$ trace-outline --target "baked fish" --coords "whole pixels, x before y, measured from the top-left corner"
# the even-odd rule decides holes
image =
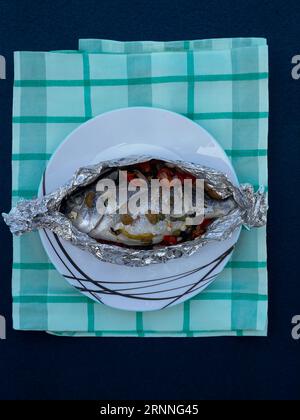
[[[104,211],[99,212],[99,202],[104,204],[102,178],[65,198],[62,204],[60,211],[66,215],[77,229],[100,242],[107,242],[126,246],[139,247],[149,247],[155,245],[175,245],[181,242],[192,240],[203,235],[209,226],[215,219],[228,215],[236,206],[234,198],[221,199],[212,191],[205,187],[204,198],[204,213],[200,224],[192,225],[187,221],[195,215],[195,211],[188,211],[184,214],[176,215],[173,210],[168,214],[162,213],[161,202],[156,213],[151,212],[148,208],[141,208],[139,213],[132,213],[128,211],[123,214],[119,211],[112,213],[108,206]],[[172,165],[155,160],[123,168],[111,169],[104,177],[115,183],[117,190],[120,185],[120,180],[126,173],[126,182],[142,181],[147,185],[149,194],[147,205],[151,199],[151,180],[154,179],[171,181],[176,179],[183,183],[187,178],[192,181],[193,194],[195,194],[195,183],[196,179],[193,175],[183,172]],[[117,205],[118,211],[125,203],[119,199]],[[128,192],[128,200],[134,192]],[[174,200],[174,196],[170,194],[170,201]],[[105,193],[106,201],[109,195]]]

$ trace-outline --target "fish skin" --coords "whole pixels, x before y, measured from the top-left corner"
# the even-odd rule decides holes
[[[206,197],[205,198],[205,203],[204,214],[206,218],[219,218],[225,216],[231,212],[236,206],[235,202],[232,198],[228,198],[224,200],[216,200]]]

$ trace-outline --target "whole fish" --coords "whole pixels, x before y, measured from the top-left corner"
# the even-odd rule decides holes
[[[183,214],[177,215],[172,211],[168,214],[163,214],[161,204],[156,214],[149,212],[149,203],[152,199],[151,192],[151,181],[155,176],[158,180],[179,178],[181,181],[192,178],[185,174],[177,172],[175,167],[163,167],[159,164],[153,168],[153,164],[149,166],[145,163],[136,168],[129,168],[127,175],[127,181],[142,180],[147,184],[148,198],[146,208],[140,207],[139,213],[132,213],[128,211],[124,214],[117,212],[112,212],[104,198],[101,186],[102,179],[69,196],[62,205],[61,211],[71,220],[73,225],[80,231],[101,242],[111,242],[122,245],[144,247],[161,244],[168,245],[174,245],[181,242],[194,239],[204,234],[207,228],[212,221],[227,215],[237,206],[232,197],[222,201],[206,188],[204,195],[204,214],[199,224],[191,225],[188,221],[194,215],[195,211],[187,211]],[[117,188],[121,176],[120,169],[114,169],[105,178],[115,182]],[[124,204],[117,195],[117,209],[119,210]],[[99,213],[99,203],[105,206],[105,201],[107,207]],[[131,198],[134,192],[127,192],[127,200]],[[105,192],[105,199],[109,199],[109,193]],[[170,196],[170,200],[174,199],[174,191]],[[193,195],[196,189],[193,185]]]

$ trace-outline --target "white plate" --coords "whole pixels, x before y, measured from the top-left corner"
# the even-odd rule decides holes
[[[160,158],[180,159],[199,163],[225,172],[234,184],[238,186],[238,181],[232,166],[224,151],[208,132],[192,121],[178,114],[160,109],[139,107],[121,109],[103,114],[82,125],[69,135],[52,156],[45,173],[44,188],[46,193],[50,193],[68,180],[79,167],[104,160],[137,154],[145,154]],[[160,309],[180,303],[199,293],[214,281],[216,275],[222,271],[231,255],[230,248],[237,242],[240,232],[239,228],[231,238],[225,241],[207,245],[192,256],[171,261],[167,263],[138,268],[127,267],[101,262],[91,255],[56,237],[49,231],[40,231],[40,235],[47,254],[56,268],[70,283],[92,299],[115,308],[136,311],[147,311]],[[219,257],[228,251],[224,258]]]

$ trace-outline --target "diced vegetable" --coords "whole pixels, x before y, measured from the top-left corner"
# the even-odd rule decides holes
[[[157,174],[157,178],[160,180],[164,179],[168,179],[170,182],[174,177],[174,173],[170,168],[164,167],[163,168],[159,170]]]
[[[183,221],[185,221],[187,216],[185,215],[181,215],[183,216],[177,216],[179,217],[174,216],[170,216],[170,220],[174,222]]]
[[[131,225],[133,222],[133,218],[128,214],[125,214],[121,215],[121,222],[125,225]]]
[[[94,199],[95,197],[95,192],[91,191],[87,193],[85,197],[85,203],[88,208],[92,208],[93,206]]]
[[[154,235],[150,233],[140,234],[132,234],[127,231],[124,229],[120,229],[121,233],[125,236],[130,239],[136,240],[140,240],[142,242],[148,243],[152,242]]]
[[[202,225],[201,223],[202,228],[206,229],[213,221],[213,219],[205,219],[202,223]]]
[[[150,173],[152,168],[151,169],[151,164],[148,160],[148,162],[139,163],[137,166],[138,169],[142,172],[146,174]]]
[[[129,172],[128,170],[127,175],[127,180],[129,184],[133,179],[135,179],[137,177],[135,173],[133,172]]]
[[[176,173],[176,177],[183,183],[181,184],[184,184],[184,180],[189,180],[189,179],[193,181],[193,183],[194,185],[196,181],[196,177],[190,174],[182,172],[177,171]]]
[[[163,237],[163,241],[168,245],[176,245],[177,243],[177,236],[173,235],[166,235]]]
[[[205,233],[205,231],[202,227],[202,225],[197,225],[199,226],[196,226],[192,232],[192,239],[195,239],[199,237],[203,234]]]
[[[147,215],[146,213],[146,217],[150,223],[154,225],[158,223],[160,219],[159,215],[157,214],[148,213]]]
[[[194,228],[192,232],[192,239],[194,239],[202,235],[206,232],[207,227],[211,224],[213,220],[211,219],[205,219],[202,223]]]

